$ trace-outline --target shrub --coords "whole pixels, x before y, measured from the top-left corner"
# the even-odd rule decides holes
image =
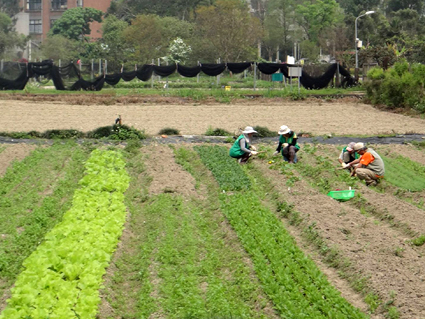
[[[257,131],[259,136],[262,137],[275,137],[277,136],[277,132],[271,131],[266,127],[259,126],[255,126],[252,128]]]
[[[68,129],[64,130],[49,130],[44,132],[41,136],[41,137],[49,139],[65,139],[76,138],[80,138],[84,136],[84,133],[81,132],[77,130],[73,130]]]
[[[180,134],[179,130],[178,130],[174,128],[164,128],[160,130],[158,134],[161,135],[180,135]]]
[[[213,127],[209,127],[205,134],[207,136],[230,136],[233,134],[224,129],[219,128],[213,129],[211,128]]]

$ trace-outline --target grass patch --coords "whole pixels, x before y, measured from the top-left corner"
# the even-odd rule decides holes
[[[402,189],[414,192],[419,191],[425,190],[425,167],[422,165],[402,156],[398,156],[395,158],[380,156],[383,158],[385,165],[385,180],[394,185]]]

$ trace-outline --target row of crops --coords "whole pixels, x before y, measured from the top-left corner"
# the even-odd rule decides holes
[[[108,150],[93,149],[91,145],[59,144],[46,148],[39,148],[22,161],[10,166],[0,183],[0,294],[7,297],[7,305],[2,303],[0,318],[146,318],[150,317],[183,318],[368,318],[367,314],[352,306],[329,282],[313,261],[300,250],[273,210],[264,203],[264,195],[257,180],[228,156],[226,147],[209,145],[174,149],[176,161],[194,177],[198,190],[201,184],[207,187],[203,198],[186,197],[168,192],[158,195],[149,195],[148,188],[152,179],[146,173],[147,159],[142,159],[143,149],[129,145],[123,150],[111,146]],[[296,167],[301,175],[314,176],[318,167],[305,162]],[[290,168],[285,172],[289,185],[297,179]],[[339,174],[337,183],[352,183],[345,175]],[[329,163],[319,155],[315,158],[322,163],[322,172]],[[114,312],[106,314],[101,308],[107,302]],[[321,181],[318,186],[325,190],[334,186]],[[126,247],[114,254],[121,239]],[[316,149],[307,147],[304,151],[313,153]],[[114,274],[105,274],[109,266]]]

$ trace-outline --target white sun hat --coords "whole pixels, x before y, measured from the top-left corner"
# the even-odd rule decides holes
[[[285,125],[282,125],[279,130],[278,133],[280,135],[286,134],[290,132],[291,131],[289,127]]]
[[[257,133],[259,133],[252,128],[254,127],[248,126],[247,126],[242,132],[244,134]]]
[[[360,142],[359,142],[355,144],[353,149],[355,150],[353,151],[358,151],[366,148],[364,143]]]

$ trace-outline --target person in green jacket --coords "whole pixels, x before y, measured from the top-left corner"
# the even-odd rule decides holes
[[[245,164],[252,155],[257,155],[258,153],[256,150],[255,146],[251,145],[253,134],[258,132],[250,126],[246,126],[242,133],[236,140],[233,145],[230,149],[229,154],[232,158],[236,158],[240,164]]]
[[[343,148],[339,156],[338,160],[343,168],[347,168],[347,170],[350,166],[348,164],[360,158],[360,155],[356,152],[354,150],[354,145],[357,143],[353,142],[350,142],[347,146]]]
[[[280,135],[278,147],[277,148],[273,155],[277,155],[280,151],[284,160],[290,163],[296,163],[298,159],[297,158],[296,153],[299,151],[300,147],[297,142],[298,138],[295,132],[293,132],[288,126],[284,125],[279,128],[278,134]]]

